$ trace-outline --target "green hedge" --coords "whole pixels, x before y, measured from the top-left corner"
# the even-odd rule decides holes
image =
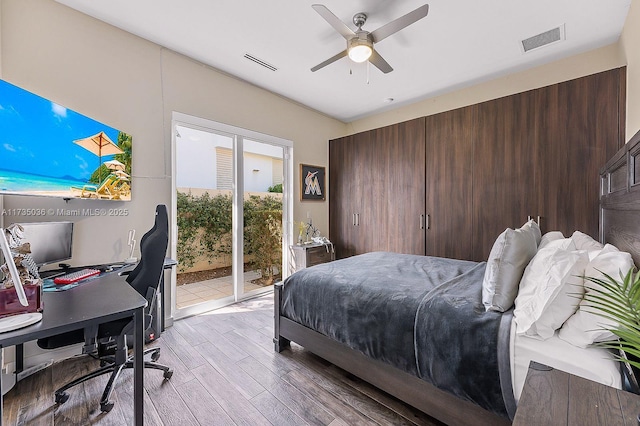
[[[205,257],[211,259],[231,254],[232,242],[232,197],[228,195],[211,196],[207,193],[201,196],[195,196],[189,193],[177,192],[177,220],[178,230],[177,253],[180,269],[185,270],[193,266],[199,257]],[[282,253],[282,200],[272,196],[261,197],[253,195],[244,202],[244,253],[252,256],[252,264],[262,275],[265,280],[272,280],[277,271],[274,267],[281,265]]]

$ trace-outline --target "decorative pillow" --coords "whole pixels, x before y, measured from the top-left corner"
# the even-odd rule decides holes
[[[590,236],[579,231],[575,231],[572,235],[571,238],[574,242],[577,249],[580,250],[585,250],[589,251],[598,250],[602,250],[604,245],[595,240]]]
[[[589,308],[587,302],[582,300],[577,311],[568,319],[559,331],[559,337],[575,346],[584,348],[593,343],[614,339],[615,335],[608,330],[616,327],[618,325],[613,321],[591,312],[594,308]],[[585,276],[604,279],[604,273],[616,279],[625,274],[634,266],[630,253],[620,251],[608,243],[597,256],[590,261],[585,270]],[[597,284],[585,279],[585,292],[594,292],[592,288],[602,288]]]
[[[554,333],[577,309],[581,296],[584,292],[583,279],[584,272],[589,260],[586,251],[573,250],[575,246],[572,241],[567,249],[547,246],[539,250],[525,270],[515,302],[514,318],[516,322],[516,332],[543,340],[550,338]]]
[[[537,251],[537,245],[534,227],[527,223],[522,228],[514,230],[509,228],[499,235],[492,248],[487,263],[483,282],[482,299],[486,310],[503,312],[511,308],[518,291],[518,286],[525,268]]]
[[[576,250],[575,244],[571,238],[561,238],[563,239],[558,239],[547,242],[543,248],[549,248],[567,250],[571,251]],[[538,252],[541,249],[539,248]]]
[[[540,243],[542,234],[538,224],[532,219],[529,220],[529,221],[524,224],[521,228],[522,229],[529,229],[532,233],[534,236],[536,241],[536,245],[537,247]]]
[[[538,249],[539,250],[543,248],[549,243],[556,240],[565,239],[564,235],[559,231],[552,231],[545,233],[541,238],[541,240],[539,244]]]

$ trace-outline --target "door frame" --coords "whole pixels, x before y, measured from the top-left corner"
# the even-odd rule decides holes
[[[170,300],[165,296],[166,306],[170,308],[169,313],[165,307],[165,323],[170,326],[174,320],[204,312],[273,291],[272,286],[262,291],[255,291],[238,296],[240,281],[243,277],[243,227],[237,225],[243,223],[243,204],[236,201],[243,200],[244,194],[243,159],[243,140],[247,139],[258,142],[283,147],[283,190],[282,207],[283,211],[282,266],[283,279],[289,267],[288,247],[292,240],[293,219],[293,142],[286,139],[178,112],[173,111],[171,125],[171,232],[170,251],[172,259],[177,259],[177,231],[176,158],[176,126],[190,127],[198,130],[229,135],[233,137],[233,174],[234,178],[233,193],[233,227],[232,238],[234,247],[232,260],[233,270],[234,292],[233,298],[220,299],[220,303],[206,303],[187,308],[177,315],[176,300],[177,267],[171,269],[170,290]]]

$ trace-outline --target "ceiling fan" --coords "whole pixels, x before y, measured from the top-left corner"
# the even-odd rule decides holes
[[[371,32],[361,29],[367,20],[367,15],[361,12],[353,15],[353,22],[357,28],[357,32],[352,30],[323,5],[315,4],[311,6],[336,30],[346,39],[347,43],[346,49],[312,68],[311,71],[314,72],[346,56],[357,63],[364,62],[368,60],[384,73],[388,73],[394,70],[386,60],[375,51],[374,44],[399,31],[421,19],[427,16],[429,7],[427,3],[401,17],[394,20]]]

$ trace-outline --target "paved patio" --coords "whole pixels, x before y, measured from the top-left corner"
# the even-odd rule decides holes
[[[176,306],[179,309],[205,302],[207,301],[219,299],[233,295],[232,276],[228,276],[177,286],[176,291]],[[251,283],[252,280],[260,277],[259,273],[255,271],[249,271],[244,273],[245,282],[244,287],[245,292],[263,288],[262,286]]]

